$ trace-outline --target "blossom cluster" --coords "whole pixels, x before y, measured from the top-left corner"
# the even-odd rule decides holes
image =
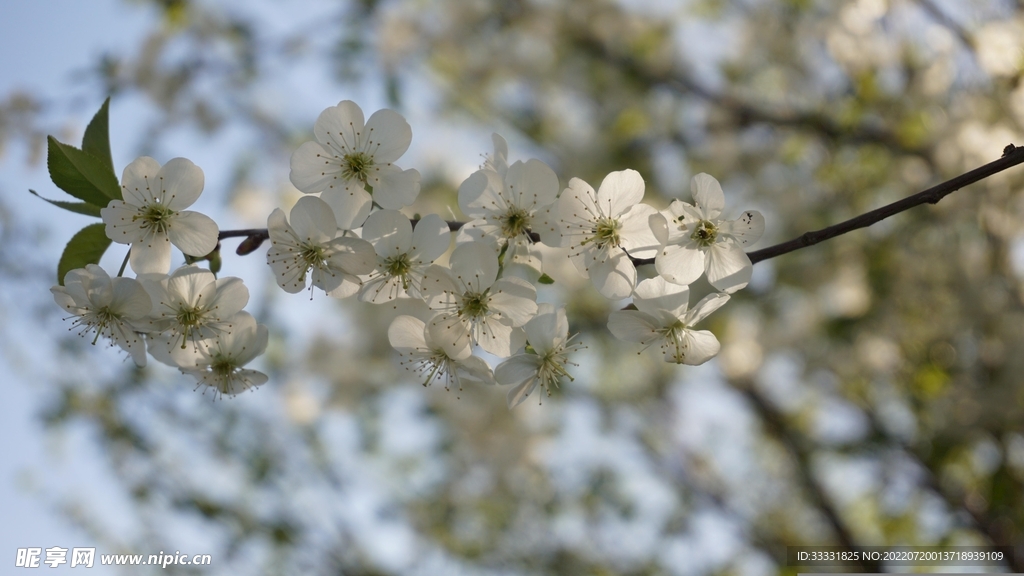
[[[146,366],[148,354],[195,377],[199,386],[206,386],[217,394],[233,395],[268,381],[264,373],[242,368],[267,348],[268,330],[243,309],[250,295],[240,278],[217,278],[210,270],[188,264],[171,271],[171,244],[190,256],[203,257],[217,248],[218,228],[212,219],[197,212],[183,210],[193,204],[204,188],[204,175],[190,160],[175,158],[161,167],[156,160],[142,156],[124,169],[121,186],[124,200],[112,200],[101,212],[107,236],[113,241],[130,245],[129,262],[137,278],[112,277],[95,263],[67,272],[62,285],[50,288],[57,304],[74,316],[73,328],[84,334],[94,332],[93,345],[103,336],[127,352],[138,366]]]
[[[576,177],[562,191],[554,170],[538,159],[509,163],[507,142],[495,133],[493,154],[458,189],[458,206],[470,221],[452,224],[433,214],[413,220],[401,211],[415,202],[420,190],[420,172],[395,165],[408,148],[413,134],[406,120],[392,110],[379,110],[366,120],[356,103],[345,101],[322,112],[314,126],[315,139],[300,146],[291,157],[290,181],[305,195],[286,213],[278,208],[268,217],[268,264],[281,288],[290,293],[319,290],[334,298],[354,297],[377,306],[403,299],[422,300],[426,314],[397,316],[387,332],[404,368],[419,374],[425,386],[435,381],[460,389],[464,382],[509,385],[508,405],[513,408],[539,387],[548,392],[569,375],[569,354],[585,347],[570,334],[565,307],[538,302],[537,283],[551,283],[544,270],[558,253],[610,301],[632,300],[632,305],[610,314],[608,328],[615,337],[647,347],[658,345],[666,361],[696,366],[717,355],[720,345],[713,333],[694,327],[750,282],[752,265],[743,249],[760,239],[765,221],[757,211],[746,211],[734,220],[723,219],[724,193],[715,178],[699,173],[691,182],[692,203],[676,200],[664,211],[643,203],[645,183],[638,171],[625,170],[608,173],[597,189]],[[76,326],[110,339],[143,365],[148,351],[155,359],[175,366],[225,395],[266,382],[265,374],[242,368],[267,347],[267,329],[242,310],[249,295],[239,278],[215,278],[213,272],[189,264],[169,273],[171,244],[190,256],[203,257],[217,246],[218,228],[208,217],[186,210],[202,191],[202,172],[186,159],[174,159],[162,167],[150,158],[139,158],[125,169],[122,181],[123,200],[112,200],[102,213],[109,239],[131,245],[130,264],[138,278],[110,278],[98,265],[72,271],[53,291],[57,303],[76,316]],[[704,274],[715,291],[691,306],[689,285]],[[640,281],[635,261],[653,259],[655,276]],[[493,367],[479,355],[480,350],[503,360]]]

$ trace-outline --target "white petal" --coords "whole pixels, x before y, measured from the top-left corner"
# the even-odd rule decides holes
[[[705,219],[715,219],[720,215],[724,207],[724,194],[718,181],[713,177],[705,173],[700,173],[693,177],[691,184],[691,192],[697,208],[701,210]]]
[[[373,187],[373,199],[383,208],[396,210],[410,205],[414,202],[420,191],[420,174],[416,169],[401,170],[392,165],[387,169],[382,169],[378,171],[374,171],[368,181]]]
[[[512,326],[522,326],[532,318],[537,312],[536,295],[536,287],[521,278],[507,277],[499,280],[494,283],[488,295],[488,308],[500,313],[502,317],[508,320]]]
[[[676,318],[682,318],[687,311],[689,300],[689,290],[687,286],[667,282],[663,277],[659,276],[654,278],[647,279],[639,283],[634,292],[634,303],[637,309],[654,317],[659,317],[663,310]]]
[[[701,365],[717,355],[720,350],[720,344],[716,337],[710,331],[702,331],[686,330],[682,344],[681,357],[676,357],[676,349],[671,346],[665,348],[665,361],[693,365]]]
[[[113,278],[112,283],[112,289],[113,293],[110,305],[112,310],[130,319],[140,319],[148,314],[152,309],[152,303],[149,295],[137,280],[129,278]]]
[[[133,243],[131,247],[130,262],[131,268],[136,274],[155,273],[165,274],[169,271],[171,262],[171,244],[167,235],[151,235],[148,239]]]
[[[305,193],[315,193],[326,189],[333,182],[339,187],[342,180],[340,158],[329,148],[319,143],[310,141],[304,143],[292,154],[290,164],[290,181],[296,188]]]
[[[613,172],[606,176],[597,193],[597,202],[606,217],[616,217],[640,202],[644,195],[644,182],[640,174],[634,170],[629,169],[621,171]]]
[[[141,207],[154,203],[158,192],[155,185],[155,179],[160,169],[160,165],[155,159],[148,157],[139,157],[124,168],[121,181],[123,201],[136,207]]]
[[[633,258],[654,258],[662,244],[652,231],[650,219],[658,213],[655,208],[645,204],[636,204],[618,218],[622,226],[619,232],[621,240],[621,245]]]
[[[469,328],[459,317],[452,315],[441,315],[430,320],[427,324],[427,330],[430,338],[440,346],[449,356],[455,358],[464,353],[470,343],[471,338]]]
[[[222,319],[228,319],[242,310],[249,300],[249,291],[240,278],[234,277],[227,277],[216,280],[217,291],[211,303],[202,302],[215,311],[216,316]]]
[[[543,355],[565,342],[568,332],[568,323],[564,307],[555,308],[551,303],[538,304],[536,315],[526,323],[524,327],[530,344],[538,354]]]
[[[606,257],[602,259],[593,259],[588,265],[587,272],[593,284],[602,295],[609,299],[616,300],[629,297],[635,287],[636,279],[636,269],[628,255],[620,249],[613,248],[609,250],[603,250],[598,252],[607,252]]]
[[[394,110],[382,109],[371,115],[365,127],[367,141],[364,150],[372,155],[376,163],[393,163],[406,152],[411,142],[412,134],[411,128],[406,120]]]
[[[489,214],[504,211],[506,207],[506,202],[502,195],[504,185],[501,176],[496,172],[489,170],[478,170],[461,183],[458,190],[458,204],[463,213],[472,218],[481,218]]]
[[[662,248],[656,257],[655,264],[657,272],[670,282],[682,285],[690,284],[699,278],[705,269],[705,252],[697,248],[696,242],[690,241],[684,245],[669,245]]]
[[[649,216],[648,224],[659,246],[663,246],[668,244],[668,238],[669,234],[668,227],[668,219],[660,212],[655,212]]]
[[[297,238],[302,241],[317,244],[322,244],[336,237],[338,231],[338,227],[333,209],[320,198],[313,196],[303,196],[295,204],[289,214],[289,223]]]
[[[157,176],[159,184],[162,189],[161,203],[171,210],[180,211],[192,205],[198,198],[204,187],[204,175],[201,169],[189,160],[184,158],[174,158],[167,162],[160,170]]]
[[[717,289],[731,293],[743,288],[748,284],[752,274],[752,265],[749,258],[737,243],[728,240],[723,242],[718,242],[709,247],[706,264],[708,281]]]
[[[507,357],[513,354],[517,350],[519,346],[513,347],[513,327],[510,326],[490,316],[482,322],[480,332],[478,336],[477,343],[483,350],[500,357]]]
[[[388,336],[391,346],[401,353],[407,354],[419,351],[427,350],[427,347],[424,334],[425,327],[425,323],[421,320],[412,316],[402,315],[394,319],[388,329]]]
[[[522,403],[536,387],[539,381],[535,378],[525,380],[510,390],[507,395],[507,404],[510,410],[511,409]]]
[[[493,285],[497,275],[499,266],[496,253],[485,243],[470,243],[456,247],[449,259],[452,274],[456,280],[460,282],[474,292],[481,292]]]
[[[758,211],[745,211],[737,220],[725,221],[719,223],[719,233],[730,235],[742,246],[749,246],[757,242],[763,234],[765,226],[765,221],[763,216]]]
[[[336,106],[325,109],[319,116],[314,125],[314,133],[318,141],[322,144],[336,147],[336,151],[342,154],[360,151],[359,144],[364,138],[364,116],[359,106],[352,101],[346,100],[341,102]]]
[[[495,385],[497,384],[490,368],[484,360],[475,356],[470,355],[461,360],[458,364],[457,368],[460,377],[469,381],[485,385]]]
[[[514,355],[503,362],[496,367],[494,373],[495,379],[499,385],[512,385],[521,383],[526,380],[531,379],[536,379],[537,374],[540,364],[540,357],[535,354],[531,354],[524,353]]]
[[[509,168],[504,180],[505,196],[516,206],[530,210],[536,209],[550,204],[555,201],[559,190],[559,185],[557,177],[552,169],[542,161],[535,159],[530,159],[526,163],[516,162]]]
[[[123,244],[132,244],[142,239],[145,235],[145,231],[140,224],[133,220],[139,213],[139,209],[125,202],[113,200],[108,203],[108,206],[101,209],[101,216],[105,225],[105,235],[113,241]]]
[[[353,230],[363,225],[371,210],[373,201],[371,195],[360,185],[352,185],[345,188],[329,188],[322,193],[320,198],[330,207],[333,212],[338,228],[344,230]]]
[[[644,343],[650,342],[659,338],[657,331],[662,326],[655,318],[642,312],[630,310],[620,310],[609,313],[608,329],[619,340]]]
[[[727,303],[731,297],[727,294],[717,293],[712,293],[703,298],[688,312],[684,321],[686,325],[691,326],[696,324]]]
[[[209,217],[198,212],[188,211],[183,211],[173,216],[167,234],[171,243],[178,248],[185,254],[192,256],[204,256],[215,250],[218,240],[218,228],[216,223]]]
[[[410,254],[417,258],[421,263],[431,263],[447,251],[451,243],[451,232],[447,223],[438,214],[428,214],[419,221],[414,229]]]
[[[332,253],[327,257],[329,267],[347,274],[358,275],[370,273],[376,265],[376,253],[370,243],[360,238],[338,237],[326,244]]]
[[[396,210],[380,210],[369,215],[364,224],[362,234],[363,239],[371,243],[379,256],[384,257],[391,257],[408,252],[412,244],[413,234],[413,229],[408,217]]]

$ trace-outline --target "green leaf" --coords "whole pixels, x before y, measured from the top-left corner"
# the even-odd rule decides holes
[[[116,176],[101,160],[72,146],[61,143],[51,136],[47,136],[48,148],[47,165],[52,180],[57,186],[71,195],[90,204],[105,206],[113,199],[121,200],[121,192]]]
[[[80,214],[97,217],[101,217],[101,207],[87,203],[70,202],[53,200],[41,196],[35,191],[30,189],[29,192],[43,200],[62,208]]]
[[[85,227],[74,235],[66,247],[59,261],[57,272],[59,285],[63,285],[65,275],[71,270],[84,267],[88,264],[98,264],[102,256],[111,243],[105,232],[105,224],[97,223]]]
[[[540,284],[550,285],[555,283],[555,280],[546,274],[542,274],[538,280]]]
[[[110,98],[108,97],[88,125],[85,131],[82,144],[82,150],[98,159],[109,172],[114,173],[112,158],[109,140],[109,106]]]

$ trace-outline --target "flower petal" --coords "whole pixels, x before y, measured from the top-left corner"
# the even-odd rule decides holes
[[[392,347],[401,353],[406,354],[428,350],[424,335],[425,323],[421,320],[412,316],[400,315],[393,320],[388,329],[388,338]]]
[[[540,357],[535,354],[522,353],[514,355],[498,365],[494,371],[495,379],[499,385],[512,385],[521,383],[526,380],[532,379],[536,379],[538,370],[540,366]]]
[[[597,202],[604,216],[615,217],[623,213],[640,202],[644,195],[645,184],[641,175],[636,170],[628,169],[622,171],[612,172],[605,177],[597,193]]]
[[[408,217],[396,210],[380,210],[369,215],[363,226],[362,238],[371,243],[379,256],[385,258],[397,256],[409,252],[413,237],[413,229]]]
[[[382,109],[373,113],[365,125],[365,134],[366,142],[364,150],[373,156],[375,163],[385,164],[394,162],[406,152],[411,142],[412,134],[411,127],[402,115],[392,110]]]
[[[682,338],[682,344],[679,357],[676,356],[676,349],[671,346],[665,347],[665,361],[695,366],[703,364],[718,354],[720,350],[720,343],[711,331],[686,330]]]
[[[553,304],[543,303],[537,305],[537,314],[524,325],[529,343],[540,356],[552,350],[566,341],[568,332],[568,323],[564,307],[555,308]]]
[[[620,310],[609,313],[608,330],[619,340],[642,343],[646,343],[656,340],[660,337],[656,330],[661,327],[655,318],[645,313],[631,310]]]
[[[292,154],[290,162],[290,181],[296,188],[305,193],[315,193],[326,189],[333,181],[338,188],[344,181],[341,171],[340,157],[329,148],[317,142],[310,141],[304,143]]]
[[[689,300],[689,288],[684,285],[680,285],[668,282],[664,277],[658,276],[643,281],[638,284],[634,292],[634,303],[637,309],[656,318],[660,316],[663,311],[676,318],[682,318],[687,311]]]
[[[725,221],[719,223],[719,233],[730,235],[742,246],[748,246],[757,242],[763,234],[765,226],[765,221],[763,216],[757,211],[745,211],[737,220]]]
[[[364,117],[361,108],[351,100],[345,100],[335,106],[325,109],[319,116],[314,125],[314,133],[318,141],[323,145],[334,148],[333,152],[344,154],[352,152],[361,151],[360,144],[366,138],[362,136],[364,132]]]
[[[650,219],[657,214],[657,209],[645,204],[636,204],[618,218],[622,226],[619,232],[621,240],[620,246],[628,252],[633,258],[654,258],[662,244],[655,235],[650,224]]]
[[[129,278],[113,278],[112,283],[113,296],[110,305],[111,309],[129,319],[140,319],[148,314],[152,309],[152,302],[149,295],[137,280]]]
[[[154,203],[157,197],[156,177],[160,170],[160,164],[154,159],[150,157],[140,157],[126,166],[122,174],[122,195],[125,202],[136,207],[141,207]]]
[[[439,315],[427,322],[428,337],[438,344],[451,357],[455,358],[462,354],[471,344],[470,328],[457,316],[453,315]]]
[[[368,179],[368,183],[373,186],[373,199],[383,208],[396,210],[410,205],[414,202],[420,191],[420,174],[416,169],[401,170],[392,165],[385,169],[375,170]]]
[[[724,194],[718,181],[713,177],[705,173],[700,173],[693,177],[691,181],[691,192],[693,196],[695,206],[702,211],[704,219],[715,219],[720,215],[724,207]]]
[[[719,293],[713,293],[706,296],[699,302],[687,313],[684,323],[689,326],[693,326],[727,303],[731,297],[727,294]]]
[[[658,273],[670,282],[682,285],[690,284],[699,278],[705,269],[705,253],[698,248],[695,242],[691,240],[683,245],[669,245],[662,248],[655,259],[655,266]]]
[[[635,286],[637,276],[635,267],[627,254],[621,249],[593,251],[589,254],[597,253],[597,257],[592,259],[588,262],[586,271],[595,287],[605,297],[614,300],[626,298],[630,296]]]
[[[743,288],[749,283],[752,273],[752,263],[737,242],[729,240],[718,242],[709,247],[706,266],[708,280],[716,289],[731,293]]]
[[[484,243],[468,243],[456,247],[449,259],[451,272],[454,278],[472,291],[480,293],[494,284],[499,268],[497,255],[490,246]]]
[[[507,319],[512,326],[521,326],[528,322],[537,313],[536,294],[536,288],[524,279],[513,277],[506,277],[495,282],[488,294],[488,308],[499,313],[501,318]]]
[[[530,159],[525,163],[518,161],[511,166],[504,178],[505,197],[518,207],[529,210],[534,210],[548,205],[554,202],[558,194],[559,188],[558,178],[552,169],[542,161],[535,159]]]
[[[171,244],[167,235],[158,235],[154,234],[143,240],[132,244],[130,252],[130,264],[132,269],[136,274],[155,273],[165,274],[169,271],[171,262]]]
[[[171,210],[180,211],[190,206],[197,200],[204,188],[204,175],[201,169],[188,159],[182,158],[173,158],[162,167],[157,175],[161,192],[160,196],[162,204]]]
[[[446,252],[451,243],[451,232],[447,223],[438,214],[428,214],[419,221],[413,230],[412,245],[409,251],[419,262],[426,264],[432,262]]]
[[[335,217],[337,228],[343,230],[353,230],[363,225],[371,210],[373,202],[371,195],[360,185],[354,185],[344,188],[329,188],[322,193],[320,198],[330,207]]]
[[[502,212],[506,207],[506,202],[502,195],[504,183],[501,177],[497,172],[489,170],[478,170],[472,174],[460,184],[458,192],[458,204],[463,213],[472,218],[481,218],[495,212]]]
[[[503,322],[493,317],[489,317],[481,323],[476,343],[484,350],[499,357],[509,357],[522,345],[517,338],[513,338],[514,328]],[[518,334],[523,332],[519,329]],[[516,342],[515,348],[512,346]]]
[[[215,250],[218,240],[218,228],[216,223],[206,215],[192,211],[182,211],[173,216],[167,234],[171,243],[187,255],[194,256],[204,256]]]
[[[334,211],[329,205],[320,198],[313,196],[302,196],[292,208],[289,215],[289,223],[297,238],[301,241],[314,244],[323,244],[336,237],[338,233],[338,228]]]

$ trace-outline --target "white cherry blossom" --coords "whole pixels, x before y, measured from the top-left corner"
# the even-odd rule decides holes
[[[426,269],[449,248],[451,241],[451,232],[447,223],[435,214],[425,216],[413,227],[408,217],[395,210],[380,210],[370,215],[362,229],[362,238],[370,243],[376,252],[376,269],[365,279],[359,293],[360,300],[376,303],[391,301],[404,294],[417,298],[421,297],[420,289]]]
[[[537,311],[535,286],[522,279],[513,277],[497,279],[499,265],[495,253],[487,243],[469,243],[456,247],[450,258],[451,268],[447,269],[434,264],[428,270],[422,287],[431,309],[440,313],[427,325],[433,338],[452,356],[457,356],[468,345],[478,345],[486,351],[506,358],[525,343],[525,333],[520,329]]]
[[[86,268],[71,270],[65,275],[64,286],[53,286],[51,290],[55,303],[77,317],[72,324],[72,329],[78,328],[81,335],[95,331],[95,336],[91,343],[95,345],[101,335],[129,353],[136,365],[146,366],[146,347],[142,336],[138,334],[135,323],[145,318],[152,308],[150,297],[140,283],[134,279],[117,277],[112,279],[101,267],[90,263]]]
[[[717,355],[720,349],[720,343],[710,331],[693,329],[696,324],[726,303],[730,298],[728,294],[714,293],[704,298],[692,309],[688,310],[689,287],[670,283],[660,276],[640,282],[636,288],[633,302],[638,310],[624,310],[612,312],[609,317],[608,328],[617,339],[641,343],[646,348],[658,344],[667,362],[692,365],[700,365]]]
[[[467,240],[494,239],[500,249],[508,246],[504,261],[528,265],[539,271],[542,263],[537,254],[532,248],[533,242],[530,237],[531,228],[539,223],[538,212],[546,208],[555,201],[558,193],[558,180],[553,170],[540,160],[532,159],[507,166],[507,145],[501,136],[494,134],[495,152],[482,169],[474,173],[461,184],[458,193],[458,204],[463,213],[473,219],[460,230],[460,236]]]
[[[260,371],[242,368],[266,350],[269,334],[266,326],[257,323],[251,315],[245,312],[240,312],[231,320],[234,328],[216,338],[203,340],[198,347],[194,362],[191,366],[180,366],[183,372],[196,378],[199,386],[205,386],[214,391],[214,399],[219,395],[234,396],[244,391],[261,385],[268,380],[268,376]]]
[[[694,205],[675,199],[666,211],[650,217],[650,225],[661,246],[655,260],[657,272],[671,282],[682,285],[690,284],[706,272],[708,280],[715,288],[732,293],[748,285],[752,272],[752,264],[743,249],[760,239],[765,225],[763,216],[758,211],[746,211],[737,220],[724,220],[720,218],[724,205],[724,194],[718,181],[710,175],[702,173],[692,177],[691,186]]]
[[[185,348],[190,341],[197,348],[200,341],[231,332],[234,327],[233,318],[248,303],[249,293],[241,279],[234,277],[217,278],[209,270],[193,265],[180,267],[169,275],[148,275],[139,278],[152,300],[153,308],[148,321],[144,324],[148,331],[162,334],[170,345]],[[153,338],[150,342],[151,348],[159,342],[161,338]]]
[[[330,296],[340,298],[351,296],[359,290],[361,282],[357,275],[372,272],[376,259],[373,246],[363,239],[348,237],[338,228],[333,210],[322,200],[314,196],[306,196],[299,199],[291,211],[288,220],[281,209],[275,209],[268,218],[268,231],[272,245],[267,254],[267,261],[274,273],[281,288],[290,293],[300,292],[306,287],[307,273],[311,276],[310,291],[314,287],[322,289]]]
[[[306,142],[297,149],[291,159],[290,181],[301,191],[307,193],[322,192],[321,198],[333,209],[340,228],[351,229],[359,227],[368,214],[373,201],[384,209],[398,209],[412,204],[420,190],[420,173],[413,169],[403,170],[393,163],[408,149],[412,135],[411,128],[400,114],[386,109],[375,112],[364,125],[363,111],[354,102],[346,100],[323,111],[314,125],[315,142]]]
[[[538,312],[524,327],[529,343],[529,347],[507,359],[495,368],[495,377],[498,383],[504,385],[514,385],[507,395],[507,402],[510,409],[518,405],[538,386],[544,388],[550,397],[551,388],[556,386],[563,377],[574,380],[565,367],[570,364],[579,366],[568,361],[567,355],[584,347],[580,342],[571,342],[575,337],[568,337],[568,323],[564,307],[555,308],[553,304],[543,303],[538,305]]]
[[[204,188],[204,176],[202,170],[185,158],[173,158],[162,167],[151,157],[139,157],[124,169],[121,183],[123,200],[111,200],[101,212],[106,234],[112,241],[131,245],[130,256],[131,267],[137,274],[152,273],[168,273],[171,263],[170,248],[172,244],[187,255],[199,257],[207,255],[215,249],[218,239],[218,227],[212,219],[200,213],[184,210],[196,201]]]
[[[492,372],[486,362],[472,354],[468,343],[453,355],[433,337],[423,321],[413,316],[403,315],[395,318],[388,330],[389,341],[402,358],[399,364],[407,370],[418,373],[420,377],[424,378],[423,385],[428,386],[434,381],[443,381],[446,391],[453,386],[462,391],[463,381],[491,385],[495,384]]]
[[[573,178],[554,204],[546,210],[543,224],[537,229],[543,242],[549,246],[570,247],[570,257],[580,272],[589,277],[600,293],[609,299],[621,299],[630,296],[636,283],[636,269],[630,258],[651,258],[657,253],[658,243],[650,228],[649,217],[657,213],[653,207],[639,203],[644,194],[644,180],[634,169],[609,173],[597,191],[581,179]]]

